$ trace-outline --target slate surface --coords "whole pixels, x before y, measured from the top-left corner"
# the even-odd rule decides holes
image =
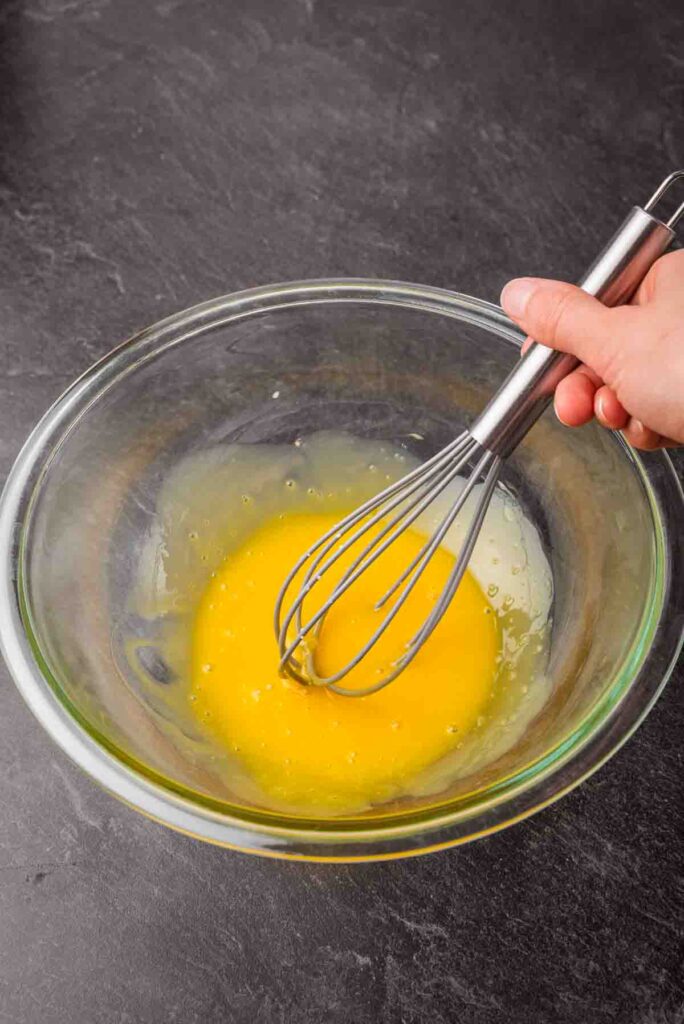
[[[434,283],[494,299],[507,277],[524,272],[575,277],[631,203],[645,198],[666,170],[684,163],[684,9],[678,0],[554,2],[327,0],[3,0],[0,16],[0,471],[5,474],[31,425],[74,375],[135,329],[195,301],[251,284],[324,275],[378,276]],[[149,1024],[385,1022],[681,1024],[684,1020],[683,941],[684,674],[681,664],[659,705],[628,746],[580,790],[521,826],[466,848],[418,860],[371,866],[315,866],[261,861],[203,846],[151,824],[100,792],[53,747],[17,696],[4,668],[0,673],[0,1021],[16,1024]]]

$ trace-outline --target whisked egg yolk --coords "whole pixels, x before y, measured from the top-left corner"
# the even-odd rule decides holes
[[[457,594],[431,638],[406,669],[388,687],[370,696],[350,698],[284,678],[278,673],[278,650],[271,626],[277,591],[297,555],[333,526],[337,517],[321,513],[300,513],[270,520],[228,557],[212,579],[197,609],[193,635],[191,691],[192,709],[215,740],[253,780],[270,807],[302,813],[354,813],[403,795],[420,774],[458,745],[485,712],[492,693],[501,638],[496,616],[474,577],[467,572]],[[353,657],[389,609],[378,611],[373,606],[420,550],[425,538],[408,530],[362,575],[327,616],[315,649],[317,671],[329,675]],[[378,644],[343,683],[359,687],[370,685],[399,655],[432,608],[455,561],[451,553],[439,548],[405,605]]]

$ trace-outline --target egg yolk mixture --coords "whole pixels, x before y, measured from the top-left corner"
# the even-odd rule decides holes
[[[191,699],[193,711],[217,744],[238,762],[273,805],[302,813],[352,813],[403,795],[417,776],[459,744],[485,712],[492,695],[501,640],[497,617],[474,577],[467,572],[441,623],[409,666],[385,689],[364,697],[345,697],[282,677],[272,623],[276,594],[297,556],[334,525],[339,516],[314,512],[277,516],[267,522],[225,560],[213,576],[197,610],[192,637]],[[327,615],[315,647],[317,671],[327,675],[340,668],[357,652],[390,609],[374,610],[374,605],[421,549],[425,538],[408,530],[363,574]],[[454,563],[454,556],[440,547],[387,633],[341,684],[361,688],[376,681],[399,656],[434,604]]]

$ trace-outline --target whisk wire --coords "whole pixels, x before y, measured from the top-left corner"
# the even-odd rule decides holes
[[[335,675],[328,677],[317,676],[318,683],[343,696],[366,696],[379,691],[393,681],[411,662],[443,617],[464,574],[483,522],[492,492],[499,475],[501,459],[486,452],[454,505],[443,519],[438,530],[425,548],[425,554],[414,574],[382,623],[360,651]],[[492,458],[494,462],[489,470],[483,492],[478,501],[469,527],[468,538],[448,579],[432,614],[423,626],[406,645],[406,652],[395,661],[388,672],[377,682],[362,689],[338,686],[338,680],[350,672],[374,646],[406,601],[446,533],[463,506],[488,463]]]
[[[429,481],[420,483],[422,488],[414,499],[403,507],[371,540],[346,571],[328,599],[331,604],[342,596],[360,574],[372,565],[396,539],[403,532],[410,526],[458,474],[468,460],[469,454],[467,454],[452,467],[440,470],[432,487],[428,487]],[[348,548],[370,527],[385,517],[387,511],[383,511],[350,541]],[[391,508],[396,508],[395,502]],[[389,537],[386,535],[393,531]]]
[[[281,668],[285,668],[304,638],[316,628],[330,608],[353,584],[396,538],[401,533],[414,521],[441,490],[456,476],[467,460],[468,454],[453,466],[434,467],[427,479],[414,484],[406,490],[409,494],[418,488],[419,495],[407,506],[404,499],[392,501],[388,507],[393,510],[399,504],[405,504],[400,512],[374,536],[345,572],[328,598],[306,623],[302,623],[302,609],[304,601],[315,585],[339,558],[388,513],[386,508],[382,508],[354,534],[318,569],[322,555],[317,558],[307,573],[297,598],[280,627],[279,642],[281,649]],[[408,519],[374,551],[375,547],[400,520],[406,517],[411,509]],[[345,533],[341,524],[326,548],[326,552]],[[287,633],[294,618],[297,635],[287,646]],[[327,681],[322,680],[314,673],[311,681],[316,685],[327,685]],[[429,491],[430,480],[436,477],[438,482]]]
[[[328,532],[300,558],[286,579],[278,596],[276,605],[275,622],[281,654],[281,668],[286,668],[303,639],[320,621],[329,609],[378,555],[380,550],[363,566],[358,565],[373,549],[402,517],[421,500],[421,493],[408,507],[405,500],[417,490],[425,489],[435,477],[443,480],[440,491],[459,470],[448,464],[467,442],[467,437],[461,437],[449,446],[449,456],[444,458],[447,449],[418,469],[425,471],[422,475],[416,471],[404,478],[404,485],[411,480],[409,486],[400,488],[395,483],[366,503]],[[306,624],[302,624],[302,607],[307,596],[323,575],[366,533],[398,505],[404,506],[396,518],[379,531],[347,570],[328,599]],[[310,565],[296,599],[281,624],[281,611],[285,596],[295,576],[311,556],[321,547],[323,548]],[[322,566],[321,561],[339,541],[350,530],[371,511],[379,507],[379,510],[341,545]],[[295,619],[296,638],[287,646],[287,632]],[[413,515],[412,522],[432,498],[427,501]],[[394,498],[383,508],[386,497]],[[382,551],[390,544],[387,540]]]
[[[463,447],[467,439],[465,435],[461,435],[425,463],[410,472],[406,476],[390,485],[378,494],[369,499],[327,531],[308,549],[298,559],[286,577],[277,595],[274,613],[274,623],[276,635],[280,638],[289,626],[290,619],[284,629],[281,625],[282,607],[287,593],[294,579],[308,561],[321,547],[325,546],[324,554],[332,548],[342,535],[399,491],[403,490],[417,478],[424,476],[426,472],[443,465]]]
[[[467,567],[480,532],[500,472],[502,461],[500,457],[494,455],[494,460],[487,473],[468,531],[467,537],[441,595],[432,611],[421,628],[412,639],[409,646],[415,654],[420,649],[435,629],[443,617],[459,585]],[[402,668],[409,662],[403,660]]]
[[[442,519],[439,526],[432,537],[428,539],[407,567],[398,578],[375,605],[376,610],[381,608],[398,589],[414,568],[426,555],[428,562],[437,548],[441,543],[467,500],[481,475],[485,472],[492,453],[487,453],[478,465],[449,511]],[[432,492],[426,506],[433,502],[443,488]],[[468,460],[470,452],[467,457],[458,464],[457,475]],[[451,477],[447,482],[451,482]]]
[[[363,696],[376,692],[389,684],[415,655],[422,630],[408,643],[406,651],[380,680],[364,688],[347,688],[338,685],[368,654],[388,628],[406,602],[446,534],[482,476],[487,474],[487,496],[495,484],[501,460],[490,452],[484,452],[456,500],[442,519],[437,529],[397,580],[375,606],[378,610],[403,586],[401,593],[369,639],[342,668],[328,676],[321,675],[316,669],[314,653],[305,646],[306,636],[316,636],[327,613],[355,582],[420,515],[459,474],[480,448],[466,433],[435,458],[404,479],[402,489],[392,485],[335,527],[305,554],[286,580],[276,608],[276,625],[281,653],[281,669],[311,685],[322,686],[344,695]],[[395,515],[375,534],[346,570],[326,600],[307,621],[303,621],[303,604],[307,596],[335,562],[375,525],[398,508]],[[450,600],[446,595],[454,592],[465,570],[466,561],[458,560],[438,601],[439,617],[430,616],[424,627],[429,624],[431,633],[443,615]],[[281,611],[287,589],[308,558],[317,552],[295,600],[281,623]],[[479,501],[474,514],[475,536],[468,548],[468,559],[486,510]],[[355,529],[362,518],[362,509],[374,511],[372,518]],[[306,650],[305,665],[294,655],[303,644]],[[288,642],[287,635],[293,620],[295,624],[295,636]],[[324,560],[334,545],[338,545],[333,555]],[[456,580],[455,573],[462,562],[463,569]],[[351,535],[340,545],[339,540],[351,531]]]

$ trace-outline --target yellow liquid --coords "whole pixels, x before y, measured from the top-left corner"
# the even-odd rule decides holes
[[[403,795],[418,775],[454,748],[475,725],[491,700],[501,642],[497,618],[475,579],[468,572],[439,626],[410,665],[383,691],[364,697],[345,697],[283,678],[278,673],[278,653],[272,626],[273,607],[279,587],[296,557],[332,526],[338,517],[318,512],[278,516],[266,523],[220,565],[201,600],[195,618],[192,642],[191,707],[205,728],[255,782],[269,805],[301,813],[352,813]],[[384,613],[372,607],[421,548],[425,538],[408,531],[361,577],[327,617],[315,650],[317,670],[328,675],[347,661],[379,624]],[[362,687],[376,681],[423,622],[455,561],[451,553],[439,548],[412,595],[374,651],[342,683]]]

